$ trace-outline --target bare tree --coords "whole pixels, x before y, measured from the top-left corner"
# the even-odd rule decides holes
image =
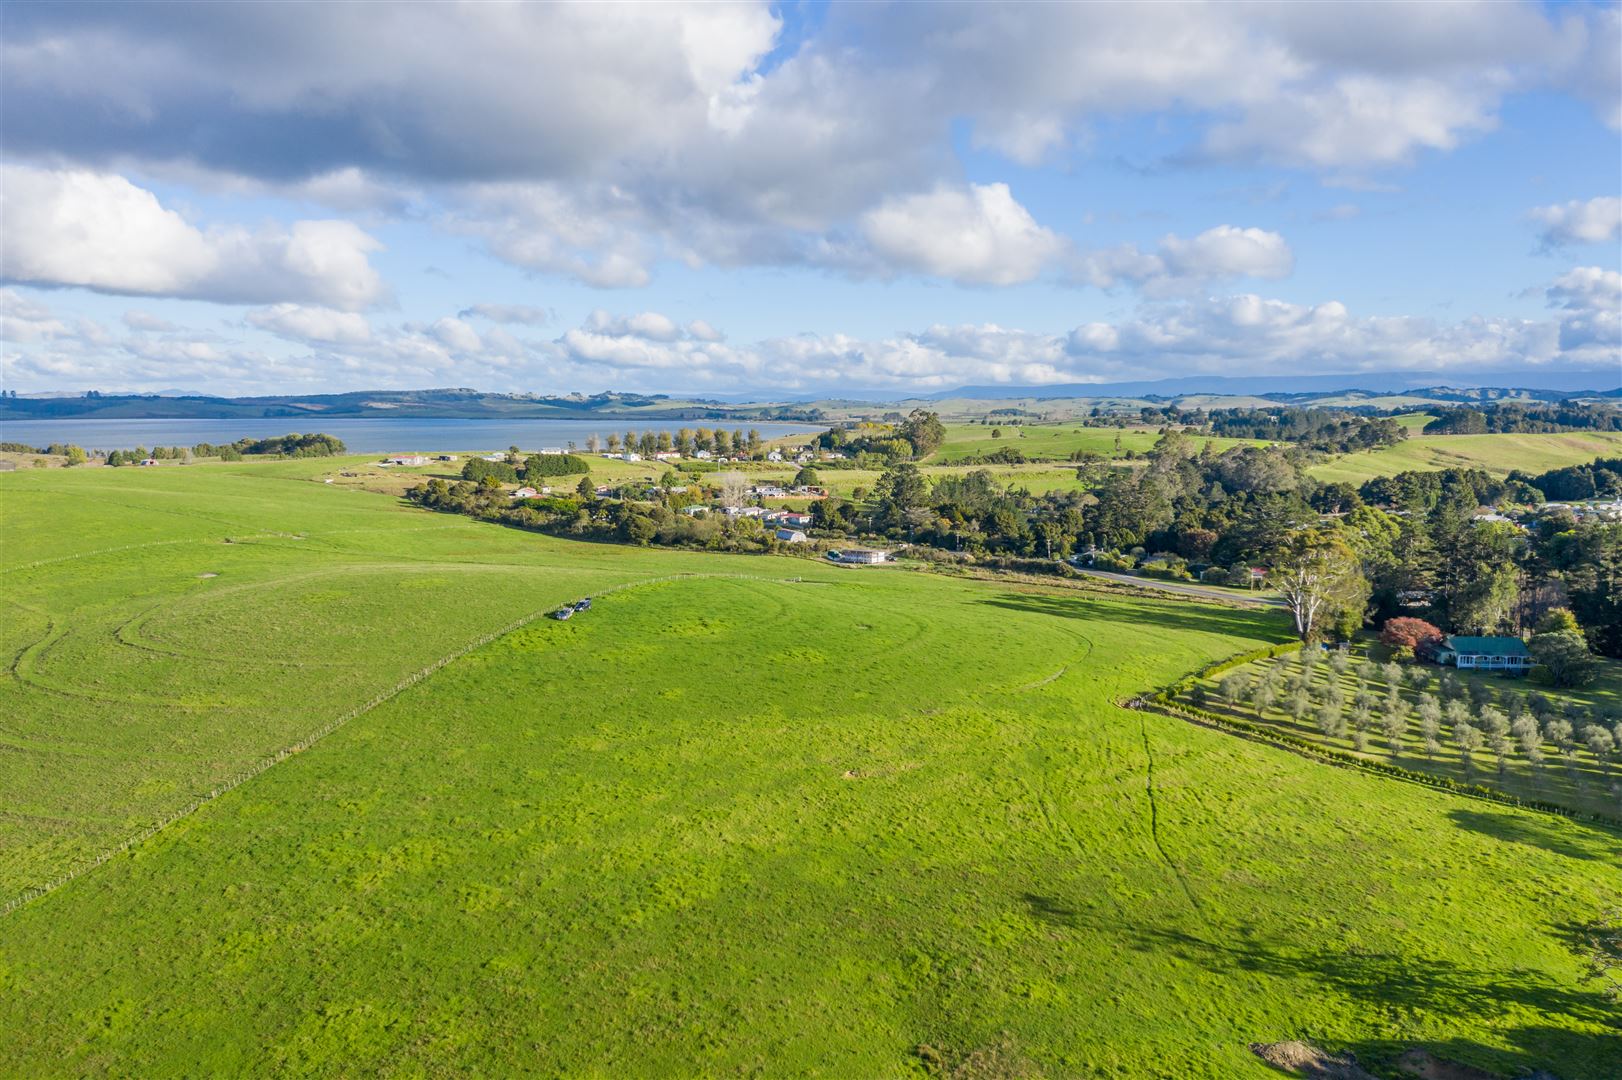
[[[719,488],[722,505],[730,507],[743,507],[747,499],[749,486],[747,477],[743,473],[736,471],[728,471],[717,476],[717,483]]]

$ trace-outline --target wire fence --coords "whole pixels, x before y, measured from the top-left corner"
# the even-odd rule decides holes
[[[451,663],[557,610],[556,605],[550,604],[466,644],[412,674],[366,702],[334,718],[307,735],[210,788],[209,791],[79,865],[27,889],[0,904],[0,918],[48,894],[134,848],[196,812],[204,806],[291,757],[306,750],[355,719],[383,705]],[[594,592],[596,597],[678,580],[713,579],[757,580],[778,583],[801,583],[802,578],[778,578],[738,573],[720,574],[684,573],[631,581]]]

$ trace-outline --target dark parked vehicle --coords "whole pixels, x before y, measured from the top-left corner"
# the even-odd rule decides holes
[[[589,597],[577,601],[573,606],[573,610],[577,612],[584,611],[590,609],[593,601]]]

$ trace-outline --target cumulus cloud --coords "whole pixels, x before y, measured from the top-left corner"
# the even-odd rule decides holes
[[[289,340],[307,343],[358,344],[371,339],[371,327],[365,315],[326,308],[284,303],[265,308],[249,311],[245,317],[248,324]]]
[[[6,254],[0,271],[10,281],[49,286],[77,286],[115,294],[181,297],[228,302],[314,302],[346,310],[361,309],[381,299],[386,291],[368,256],[382,245],[347,221],[296,221],[289,226],[267,225],[257,230],[232,225],[201,230],[161,204],[155,195],[119,175],[7,165],[0,174],[0,246]]]
[[[10,12],[0,55],[0,127],[12,159],[67,161],[102,170],[115,161],[247,178],[283,193],[353,212],[413,213],[423,189],[450,206],[447,224],[482,238],[493,255],[516,266],[612,288],[642,285],[659,258],[723,265],[824,265],[865,273],[905,270],[978,283],[1027,280],[1051,259],[1053,237],[993,186],[937,188],[956,173],[954,139],[966,126],[971,142],[1026,165],[1097,138],[1096,120],[1175,110],[1190,121],[1186,156],[1276,162],[1355,175],[1399,165],[1493,130],[1507,95],[1550,86],[1590,99],[1612,125],[1621,125],[1616,9],[1528,4],[1042,5],[835,5],[806,37],[783,49],[780,20],[763,0],[738,4],[580,5],[218,5],[185,11],[113,5],[23,5]],[[148,210],[143,219],[170,252],[158,265],[136,259],[111,279],[193,278],[209,255],[182,223],[160,221]],[[911,229],[923,212],[957,224],[974,251],[957,259]],[[361,303],[307,294],[274,299],[353,309]],[[851,252],[846,233],[871,231],[870,250]]]
[[[1559,343],[1562,350],[1581,357],[1615,365],[1622,362],[1622,273],[1597,267],[1578,267],[1558,277],[1545,291],[1549,305],[1560,310]]]
[[[1151,294],[1162,294],[1219,280],[1249,277],[1272,279],[1287,277],[1294,269],[1293,251],[1280,234],[1262,229],[1220,225],[1188,238],[1167,234],[1156,252],[1145,252],[1131,244],[1081,253],[1074,261],[1073,274],[1081,282],[1104,288],[1126,283],[1143,286]]]
[[[889,200],[862,217],[861,230],[876,253],[897,266],[967,284],[1009,285],[1030,280],[1040,275],[1064,249],[1065,243],[1058,235],[1038,224],[1004,184],[996,183],[963,188],[939,187],[931,191]]]
[[[1602,196],[1584,200],[1577,200],[1536,208],[1530,214],[1532,220],[1544,226],[1540,239],[1546,249],[1573,243],[1599,243],[1616,240],[1622,232],[1622,197]]]

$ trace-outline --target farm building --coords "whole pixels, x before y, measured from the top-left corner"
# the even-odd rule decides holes
[[[889,553],[880,550],[870,549],[846,549],[841,551],[829,552],[829,558],[842,563],[866,565],[875,565],[889,561]]]
[[[1511,674],[1524,674],[1530,670],[1534,662],[1524,641],[1517,637],[1501,636],[1476,637],[1448,635],[1440,642],[1425,649],[1426,654],[1438,664],[1455,667],[1462,670],[1495,671]]]
[[[522,499],[535,497],[538,493],[536,489],[532,487],[525,486],[519,488],[513,492],[511,497],[514,499]]]
[[[777,540],[787,543],[804,543],[807,539],[806,533],[800,530],[787,528],[779,528],[774,534]]]

